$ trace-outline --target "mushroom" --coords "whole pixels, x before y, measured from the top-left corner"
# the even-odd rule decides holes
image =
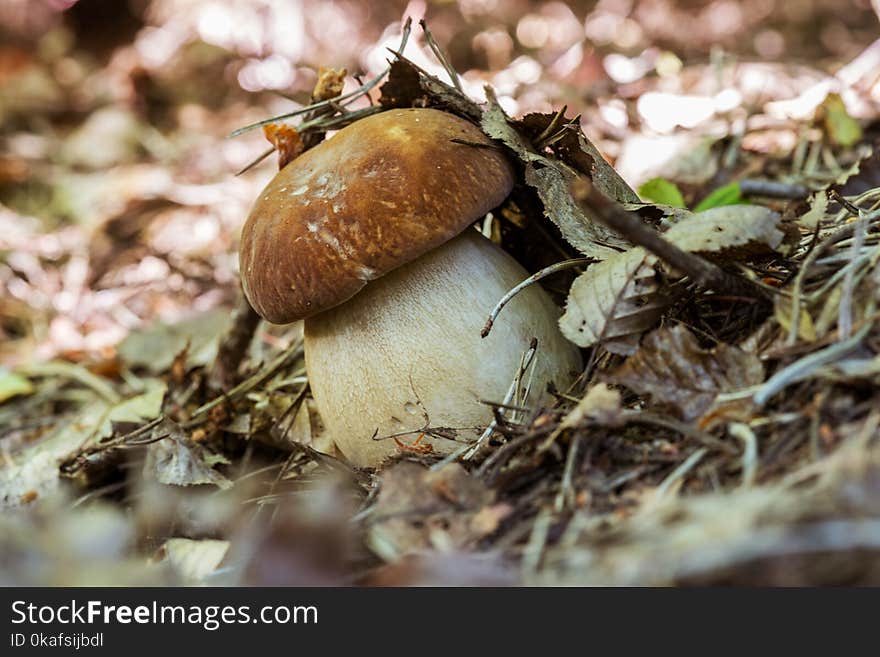
[[[359,120],[296,159],[280,171],[260,195],[243,229],[239,255],[244,292],[257,313],[273,324],[304,319],[305,357],[312,393],[325,426],[343,455],[356,465],[375,467],[406,444],[444,454],[477,436],[493,417],[483,400],[502,401],[532,340],[537,339],[537,353],[528,376],[534,400],[546,395],[547,383],[565,386],[581,365],[579,350],[562,336],[558,327],[559,310],[539,286],[528,287],[505,308],[485,340],[479,334],[487,316],[501,295],[529,275],[510,255],[468,226],[505,200],[513,185],[513,169],[503,155],[475,125],[454,115],[433,109],[396,109]]]

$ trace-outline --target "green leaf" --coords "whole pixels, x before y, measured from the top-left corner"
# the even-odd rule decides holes
[[[32,384],[27,378],[15,373],[0,369],[0,403],[19,395],[27,395],[32,393],[34,389]]]
[[[862,132],[860,124],[848,114],[846,107],[840,95],[835,93],[829,93],[822,105],[821,109],[827,134],[836,144],[846,147],[852,146],[862,138]]]
[[[640,186],[637,193],[644,199],[658,204],[681,208],[686,208],[682,193],[675,184],[661,177],[657,177],[647,181]]]
[[[694,212],[701,212],[712,208],[731,205],[748,204],[748,201],[742,196],[740,186],[738,182],[732,182],[715,190],[702,200],[695,208]]]

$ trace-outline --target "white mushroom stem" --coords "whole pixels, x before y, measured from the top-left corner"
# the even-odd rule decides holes
[[[506,292],[529,275],[510,255],[471,229],[446,244],[370,283],[349,301],[305,321],[306,363],[312,391],[322,418],[341,452],[356,465],[373,467],[402,449],[390,435],[398,435],[401,442],[445,454],[477,438],[492,419],[492,409],[480,400],[502,401],[520,368],[523,355],[534,337],[538,345],[530,378],[532,394],[529,404],[540,403],[550,380],[564,388],[581,367],[579,351],[561,335],[558,326],[559,310],[542,289],[534,285],[514,298],[494,324],[491,334],[485,340],[479,336],[487,315]],[[425,428],[442,430],[455,439],[442,438],[432,431],[419,438]]]

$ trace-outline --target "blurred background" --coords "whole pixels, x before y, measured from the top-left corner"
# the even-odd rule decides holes
[[[505,0],[423,0],[379,2],[340,0],[4,0],[0,10],[0,363],[9,366],[57,357],[91,361],[112,358],[116,346],[131,329],[152,320],[176,321],[187,314],[232,304],[236,293],[236,239],[250,204],[276,167],[273,157],[239,177],[235,175],[267,147],[258,130],[230,140],[232,129],[306,103],[320,65],[347,68],[347,91],[384,68],[389,48],[398,45],[402,17],[424,18],[464,79],[467,92],[480,99],[484,84],[492,84],[508,112],[515,115],[568,105],[570,114],[580,113],[584,130],[635,185],[656,153],[676,150],[678,141],[649,142],[658,137],[673,138],[683,130],[724,135],[767,103],[794,98],[864,52],[877,36],[877,21],[869,0],[603,0],[596,2]],[[745,146],[767,151],[793,149],[796,133],[780,129],[751,139]],[[417,28],[405,54],[427,70],[444,75]],[[863,93],[849,109],[856,116],[873,115],[865,100]],[[776,121],[796,115],[798,108],[780,107]]]

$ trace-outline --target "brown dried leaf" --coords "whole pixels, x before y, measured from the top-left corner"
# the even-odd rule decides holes
[[[489,102],[481,120],[481,127],[489,137],[499,140],[512,150],[525,166],[525,182],[536,189],[543,205],[546,216],[557,225],[564,239],[585,255],[601,259],[614,255],[615,251],[610,246],[626,247],[626,243],[603,225],[588,218],[571,196],[569,184],[575,173],[561,162],[537,153],[528,139],[513,126],[488,88]]]
[[[303,152],[305,146],[297,130],[293,127],[286,124],[277,124],[271,123],[263,126],[263,131],[266,138],[276,149],[278,153],[278,162],[279,170],[284,168],[287,164]]]
[[[558,427],[559,432],[577,427],[587,423],[603,426],[618,426],[621,421],[621,395],[619,391],[611,388],[606,383],[598,383],[590,388],[584,396],[572,410],[563,418]]]
[[[232,482],[211,467],[209,460],[211,456],[204,448],[188,439],[179,426],[167,419],[153,430],[154,434],[167,434],[167,436],[149,445],[144,465],[144,475],[167,485],[185,486],[210,484],[223,489],[231,487]]]
[[[637,352],[610,376],[610,381],[624,385],[641,395],[650,395],[655,403],[662,403],[672,406],[684,420],[690,421],[698,418],[711,408],[718,394],[743,389],[762,382],[764,378],[763,368],[756,354],[723,343],[711,350],[702,349],[693,334],[683,326],[655,330],[644,338]]]
[[[626,248],[628,244],[601,224],[589,220],[581,208],[571,196],[568,176],[553,164],[539,168],[530,163],[525,166],[525,182],[536,190],[544,208],[544,213],[559,229],[564,239],[584,255],[600,259],[611,257],[619,252],[611,246]]]
[[[657,259],[641,248],[634,248],[591,266],[575,280],[569,293],[565,312],[559,322],[564,335],[578,346],[587,347],[599,343],[611,353],[628,354],[634,353],[641,333],[653,325],[670,302],[669,297],[659,291],[654,266]]]
[[[550,143],[549,147],[557,157],[576,170],[589,176],[594,185],[608,197],[621,203],[640,203],[639,196],[604,158],[595,146],[584,134],[578,120],[564,117],[557,118],[557,113],[531,113],[512,123],[513,127],[525,134],[533,143],[540,137]]]
[[[779,214],[763,206],[749,205],[731,205],[714,208],[685,217],[666,232],[664,237],[683,250],[713,259],[741,259],[746,256],[776,250],[782,243],[785,236],[779,225],[781,218]]]
[[[479,120],[481,113],[479,106],[459,91],[438,79],[422,71],[405,57],[399,56],[391,63],[388,78],[381,88],[380,104],[385,107],[436,107],[449,110],[475,121]]]
[[[320,66],[318,74],[318,80],[314,88],[312,95],[313,102],[317,102],[331,99],[341,95],[344,85],[344,81],[347,71],[345,68],[337,69]]]

